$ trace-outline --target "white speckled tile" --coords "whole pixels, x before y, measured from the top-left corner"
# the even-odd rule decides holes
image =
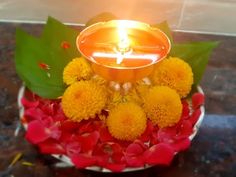
[[[197,31],[213,33],[215,33],[236,34],[236,0],[186,0],[183,16],[182,21],[181,21],[178,29],[182,30],[193,31]]]
[[[0,0],[0,20],[13,20],[36,21],[45,21],[48,15],[50,15],[64,22],[77,23],[85,23],[89,19],[94,16],[102,12],[112,12],[117,16],[124,19],[131,19],[138,20],[150,23],[154,23],[159,22],[163,20],[168,20],[172,27],[176,27],[178,23],[179,17],[181,11],[182,5],[184,0],[165,0],[167,1],[159,0],[94,0]]]

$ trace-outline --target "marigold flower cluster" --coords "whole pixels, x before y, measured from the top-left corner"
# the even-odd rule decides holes
[[[63,74],[63,81],[68,85],[72,84],[78,81],[83,79],[85,80],[89,79],[92,75],[92,70],[88,62],[82,57],[78,58],[76,58],[71,61],[64,69]]]
[[[121,140],[133,140],[139,137],[144,131],[146,127],[146,116],[142,108],[136,104],[131,102],[126,102],[128,103],[122,103],[115,107],[116,108],[111,109],[109,115],[107,119],[107,124],[109,131],[113,137],[114,137]]]
[[[104,107],[105,107],[107,99],[107,93],[104,87],[99,86],[99,85],[92,81],[80,81],[78,82],[73,84],[66,89],[62,98],[62,107],[64,112],[67,117],[74,121],[78,121],[78,122],[84,119],[94,118],[96,114],[99,114]]]
[[[182,107],[181,98],[185,97],[190,92],[193,82],[193,74],[190,66],[181,59],[172,57],[167,59],[166,59],[157,65],[149,80],[142,80],[132,84],[129,90],[123,91],[121,86],[119,86],[120,90],[109,87],[109,82],[97,75],[93,75],[92,69],[87,61],[83,58],[77,58],[71,61],[65,68],[63,74],[63,79],[66,84],[69,85],[62,97],[62,108],[66,116],[73,121],[79,122],[84,119],[85,120],[96,117],[101,117],[100,114],[102,110],[108,110],[109,113],[107,117],[100,119],[105,122],[111,135],[117,139],[122,140],[131,141],[136,139],[144,133],[146,126],[147,119],[150,119],[154,125],[158,125],[159,128],[169,127],[175,125],[180,119],[182,111]]]
[[[178,122],[180,119],[182,111],[182,106],[180,98],[176,91],[166,86],[153,86],[146,95],[144,99],[144,109],[148,116],[154,124],[156,124],[161,128],[171,126]]]
[[[193,75],[191,67],[183,60],[179,58],[175,57],[171,57],[169,58],[164,60],[158,64],[157,64],[155,69],[153,73],[151,74],[151,78],[154,84],[157,85],[163,86],[167,86],[177,91],[178,94],[183,98],[187,96],[191,90],[191,89],[193,82]]]

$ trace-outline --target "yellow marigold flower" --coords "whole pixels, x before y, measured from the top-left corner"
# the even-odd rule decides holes
[[[88,62],[82,57],[78,58],[73,59],[71,62],[70,61],[64,69],[63,74],[63,81],[68,85],[72,84],[82,79],[86,79],[84,80],[90,79],[90,78],[92,75],[92,70]]]
[[[182,106],[180,97],[175,90],[172,89],[166,86],[153,86],[145,96],[144,101],[144,109],[150,119],[154,124],[159,124],[157,125],[161,128],[171,126],[178,122],[180,119],[182,111]]]
[[[193,82],[193,75],[192,70],[188,63],[179,58],[173,57],[168,58],[170,59],[166,59],[156,65],[156,67],[154,71],[150,76],[154,84],[164,86],[168,86],[171,88],[176,90],[179,95],[183,98],[183,97],[187,96],[191,89]]]
[[[95,115],[100,113],[103,108],[104,108],[107,101],[107,94],[105,88],[91,81],[80,81],[73,84],[66,89],[62,98],[62,108],[66,116],[70,119],[78,122],[82,120],[83,119],[87,119],[95,117]]]
[[[136,104],[131,102],[126,102],[128,103],[122,103],[120,104],[110,111],[109,115],[107,119],[107,123],[108,129],[112,136],[120,140],[125,140],[130,141],[134,140],[140,136],[145,130],[146,126],[146,116],[142,108]]]

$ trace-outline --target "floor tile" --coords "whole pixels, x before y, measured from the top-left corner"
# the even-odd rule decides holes
[[[106,0],[72,0],[68,1],[58,0],[2,0],[0,3],[0,19],[11,20],[31,20],[35,21],[42,20],[46,20],[47,16],[50,15],[55,17],[64,22],[81,23],[85,23],[89,19],[94,16],[102,12],[111,12],[117,16],[123,19],[131,19],[138,20],[150,23],[156,23],[164,20],[168,20],[172,27],[176,27],[178,23],[180,13],[182,8],[183,0],[168,0],[164,1],[160,0],[118,0],[114,1]]]
[[[221,33],[236,34],[236,1],[234,0],[222,0],[224,1],[218,0],[186,0],[185,8],[184,9],[183,18],[180,24],[179,29],[184,30],[197,31],[210,32]]]

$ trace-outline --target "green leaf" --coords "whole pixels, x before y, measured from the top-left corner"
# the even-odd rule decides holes
[[[151,25],[152,27],[157,28],[158,28],[165,33],[168,37],[170,41],[171,45],[173,45],[174,41],[173,43],[173,39],[171,31],[167,22],[168,21],[164,21],[158,24]]]
[[[43,34],[41,38],[36,38],[17,28],[16,35],[16,52],[15,56],[16,70],[21,79],[25,82],[26,86],[32,91],[42,97],[52,99],[57,98],[62,95],[66,87],[63,82],[62,76],[63,70],[67,63],[72,59],[76,57],[80,56],[75,44],[76,38],[79,32],[67,27],[53,18],[49,17],[48,21],[45,27]],[[67,50],[60,46],[64,42],[70,43],[70,47]],[[43,69],[38,65],[43,64],[48,65],[49,69]]]
[[[86,23],[86,27],[98,22],[104,22],[117,19],[117,17],[111,13],[107,12],[103,12],[103,13],[97,15],[93,17]]]
[[[65,88],[64,84],[59,80],[59,78],[52,75],[52,77],[48,77],[48,73],[51,74],[49,70],[44,70],[39,67],[39,63],[45,63],[49,65],[51,64],[48,60],[49,50],[48,52],[47,48],[41,40],[33,37],[29,35],[23,31],[17,28],[16,35],[16,51],[15,58],[16,70],[21,79],[24,81],[26,86],[32,91],[43,97],[50,98],[56,98],[62,94]]]
[[[202,77],[209,59],[209,57],[212,51],[218,44],[218,42],[192,42],[194,43],[176,44],[172,45],[172,48],[170,53],[169,56],[178,57],[186,61],[192,68],[194,76],[194,84],[197,85],[198,85]]]

